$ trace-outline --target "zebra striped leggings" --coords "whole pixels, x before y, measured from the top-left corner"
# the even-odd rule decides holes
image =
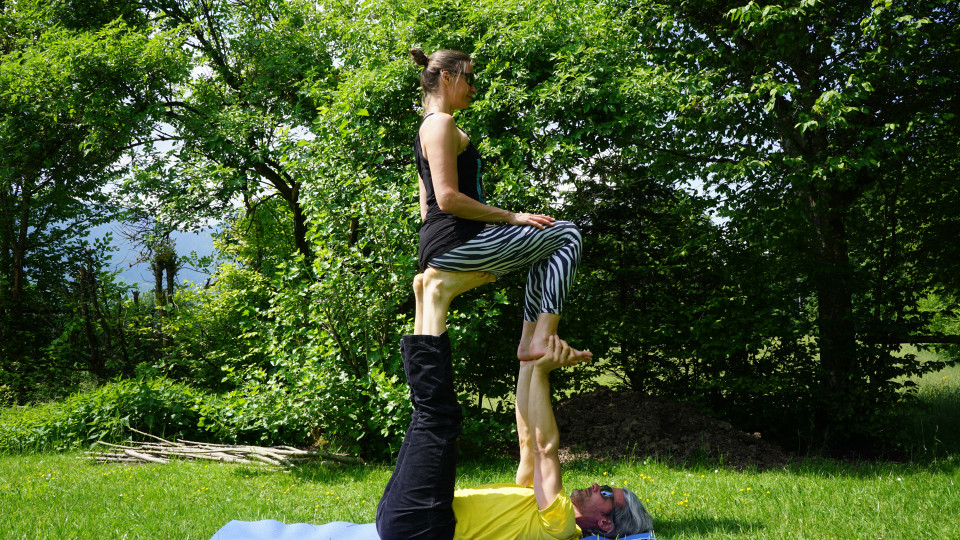
[[[427,263],[429,267],[449,271],[482,271],[491,273],[499,277],[512,271],[529,266],[525,294],[524,321],[536,322],[540,313],[560,314],[563,303],[572,286],[581,259],[582,239],[579,229],[575,224],[565,221],[555,221],[553,225],[542,230],[536,227],[510,225],[488,226],[467,242],[445,254],[434,258]]]

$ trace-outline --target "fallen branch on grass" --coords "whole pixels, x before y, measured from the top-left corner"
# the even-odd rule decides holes
[[[313,450],[302,450],[287,446],[267,447],[244,445],[227,445],[181,440],[174,442],[130,428],[135,433],[154,439],[159,442],[140,442],[130,441],[126,444],[120,445],[97,441],[98,444],[110,450],[87,452],[81,458],[95,461],[99,463],[117,462],[122,463],[167,463],[172,459],[195,460],[205,460],[256,465],[264,465],[274,468],[287,468],[307,462],[359,464],[364,462],[356,457]]]

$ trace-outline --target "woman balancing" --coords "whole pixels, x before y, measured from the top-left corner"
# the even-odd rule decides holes
[[[556,335],[563,303],[572,286],[581,257],[581,235],[576,225],[541,214],[512,212],[486,204],[481,178],[482,158],[468,135],[458,128],[452,115],[454,111],[468,108],[476,91],[472,59],[461,51],[441,50],[428,57],[421,49],[411,49],[413,61],[423,67],[420,77],[423,94],[424,117],[414,141],[422,218],[418,254],[420,271],[414,282],[418,308],[415,321],[415,334],[441,335],[446,329],[446,316],[451,301],[456,295],[517,269],[529,268],[526,284],[524,318],[517,356],[521,361],[534,360],[547,353],[550,335]],[[574,350],[574,357],[581,360],[593,357],[588,350]]]

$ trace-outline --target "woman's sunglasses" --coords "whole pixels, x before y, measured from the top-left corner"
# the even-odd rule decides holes
[[[462,72],[457,74],[458,77],[462,77],[469,86],[474,86],[476,78],[474,73],[470,72]]]

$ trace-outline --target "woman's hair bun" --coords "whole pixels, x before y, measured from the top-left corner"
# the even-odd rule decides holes
[[[421,49],[417,48],[409,49],[409,52],[413,60],[419,65],[425,67],[429,64],[429,58]]]

